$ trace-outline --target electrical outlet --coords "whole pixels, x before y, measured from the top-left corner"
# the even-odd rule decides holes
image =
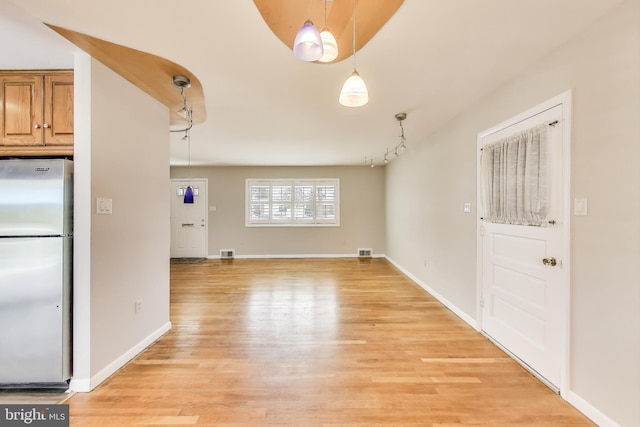
[[[137,299],[135,302],[135,314],[138,314],[142,312],[143,308],[143,303],[142,299]]]

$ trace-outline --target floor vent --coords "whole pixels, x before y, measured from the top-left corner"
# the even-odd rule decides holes
[[[368,258],[372,257],[372,249],[370,248],[359,248],[358,251],[358,257],[363,258]]]
[[[234,257],[234,250],[232,249],[222,249],[224,250],[220,250],[220,258],[223,259],[233,259]]]

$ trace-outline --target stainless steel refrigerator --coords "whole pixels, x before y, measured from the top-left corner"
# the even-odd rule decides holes
[[[73,162],[65,159],[17,159],[13,160],[0,160],[0,384],[40,384],[63,383],[71,378],[71,309],[73,197],[72,187]]]

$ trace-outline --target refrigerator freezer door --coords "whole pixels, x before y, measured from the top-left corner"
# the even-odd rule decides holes
[[[0,236],[28,236],[67,235],[72,234],[72,162],[64,159],[18,159],[0,161]]]
[[[71,238],[55,237],[46,238],[0,238],[0,331],[0,383],[49,383],[66,381],[70,376],[70,360],[69,356],[70,344],[69,326],[70,316],[70,270],[69,265]]]

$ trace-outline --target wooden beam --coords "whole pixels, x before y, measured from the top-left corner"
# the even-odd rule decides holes
[[[96,59],[133,84],[169,108],[171,112],[170,125],[185,125],[185,120],[176,113],[182,108],[183,101],[179,91],[173,84],[173,75],[183,75],[191,79],[191,87],[185,90],[188,102],[193,111],[193,124],[203,123],[206,119],[206,111],[202,86],[197,77],[185,68],[164,58],[148,53],[116,44],[64,28],[46,24],[52,29],[57,32]]]

